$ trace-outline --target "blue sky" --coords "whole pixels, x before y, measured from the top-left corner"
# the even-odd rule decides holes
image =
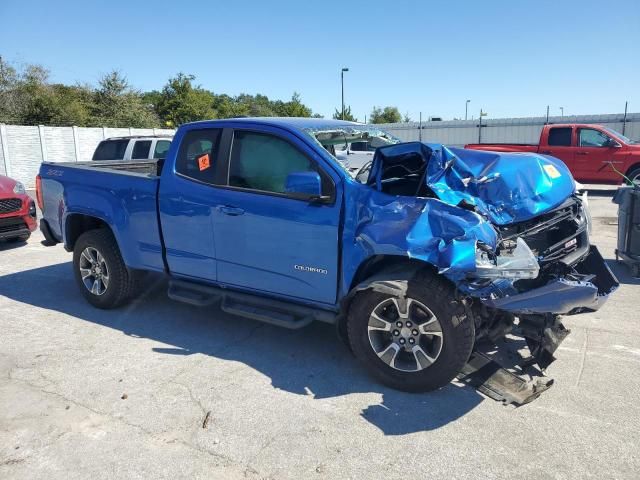
[[[169,77],[180,71],[195,74],[199,84],[217,93],[260,93],[287,100],[295,90],[314,111],[329,116],[340,103],[340,67],[351,68],[345,76],[345,98],[361,121],[374,105],[394,105],[416,120],[421,110],[424,116],[464,117],[465,99],[471,99],[469,117],[483,108],[491,117],[543,115],[547,104],[555,115],[563,105],[565,114],[622,112],[628,99],[630,111],[640,111],[640,1],[427,1],[253,1],[78,1],[0,0],[0,55],[15,64],[40,63],[50,68],[53,81],[95,84],[100,75],[114,68],[122,71],[133,86],[141,90],[160,89]]]

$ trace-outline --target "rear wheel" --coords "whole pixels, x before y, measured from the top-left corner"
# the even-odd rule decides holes
[[[84,297],[94,306],[103,309],[117,308],[128,300],[133,290],[133,281],[124,263],[115,239],[110,231],[106,229],[97,229],[86,232],[79,237],[74,247],[74,256],[73,261],[75,278]]]
[[[384,282],[386,287],[377,289],[375,283],[368,289],[357,294],[351,305],[347,326],[349,342],[354,353],[372,375],[386,385],[396,389],[411,392],[431,391],[447,385],[460,371],[469,358],[473,347],[475,333],[473,319],[467,315],[464,305],[454,297],[454,289],[443,279],[434,274],[425,272],[408,281],[396,282],[400,287],[397,294],[390,293],[388,288],[389,282]]]

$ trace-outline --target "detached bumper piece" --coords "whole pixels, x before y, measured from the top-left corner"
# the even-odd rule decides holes
[[[458,380],[475,388],[482,393],[493,399],[501,402],[507,405],[512,404],[516,406],[521,406],[538,398],[543,392],[551,387],[554,380],[546,377],[536,377],[531,380],[527,380],[503,367],[498,363],[483,353],[475,351],[458,376]]]
[[[597,310],[605,303],[609,295],[615,291],[620,284],[604,261],[601,255],[595,246],[591,246],[588,255],[572,269],[573,271],[559,278],[554,279],[545,285],[521,293],[517,293],[498,298],[491,298],[483,299],[483,303],[488,306],[497,309],[510,312],[517,315],[530,314],[563,314],[568,315]]]

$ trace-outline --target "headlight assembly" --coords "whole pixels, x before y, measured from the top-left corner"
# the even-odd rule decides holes
[[[16,194],[24,194],[26,193],[24,185],[20,182],[16,182],[15,187],[14,185],[13,192]]]
[[[513,249],[508,251],[503,251],[500,255],[496,255],[488,249],[480,245],[476,249],[476,270],[474,276],[479,278],[494,279],[533,279],[537,277],[539,272],[539,265],[535,256],[526,243],[522,238],[518,238]]]

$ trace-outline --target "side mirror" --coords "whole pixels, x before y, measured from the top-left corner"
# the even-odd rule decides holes
[[[322,199],[322,188],[320,175],[316,172],[295,172],[291,173],[286,177],[285,188],[285,193],[290,193],[305,199],[314,200]]]
[[[615,140],[611,138],[610,137],[606,144],[607,147],[614,148],[621,148],[621,144]]]

